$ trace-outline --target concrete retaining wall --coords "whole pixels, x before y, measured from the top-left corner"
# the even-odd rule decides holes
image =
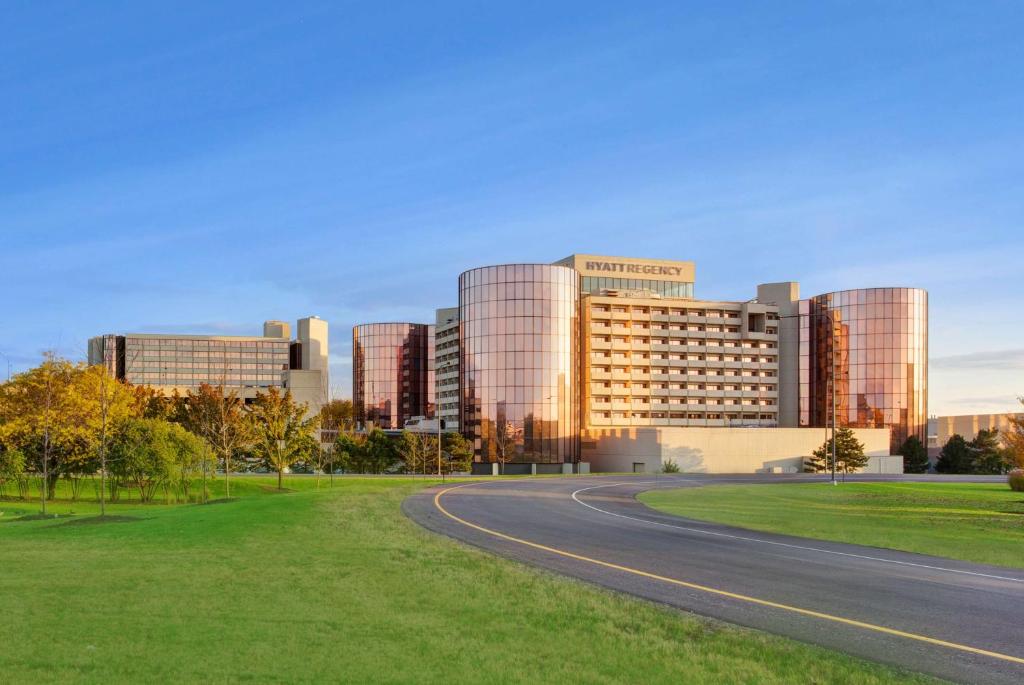
[[[630,428],[591,429],[584,432],[582,442],[582,460],[590,462],[593,472],[607,472],[660,471],[665,462],[674,461],[683,472],[724,473],[798,473],[802,471],[804,462],[828,437],[826,430],[821,428],[737,428],[636,427]],[[865,454],[871,457],[889,457],[889,429],[853,429],[856,436],[865,446]],[[894,463],[878,461],[873,473],[902,473],[902,461],[898,462],[900,471],[893,471]]]

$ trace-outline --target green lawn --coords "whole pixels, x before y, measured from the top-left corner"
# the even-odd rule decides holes
[[[647,505],[673,514],[766,531],[888,548],[1011,567],[1024,568],[1024,494],[1012,491],[1004,484],[936,483],[847,483],[834,486],[826,483],[800,484],[719,485],[654,491],[642,494],[639,499]]]
[[[95,504],[58,503],[52,508],[79,515],[55,520],[16,520],[17,514],[35,512],[35,504],[0,501],[0,678],[5,682],[215,682],[247,680],[285,682],[531,682],[844,683],[927,682],[922,678],[795,642],[692,617],[503,560],[424,531],[400,514],[401,499],[429,482],[411,479],[339,479],[333,487],[314,491],[312,478],[289,478],[285,484],[295,492],[273,493],[273,478],[245,478],[232,483],[237,500],[202,506],[114,505],[119,523],[91,524]]]

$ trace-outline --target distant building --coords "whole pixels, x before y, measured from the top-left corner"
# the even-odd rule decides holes
[[[437,415],[444,423],[444,431],[459,431],[459,320],[458,307],[437,309],[435,327],[435,399],[437,406]]]
[[[1011,430],[1010,417],[1024,417],[1024,413],[1005,413],[1003,414],[982,414],[943,416],[932,417],[936,425],[935,446],[940,450],[954,434],[958,434],[968,441],[973,440],[981,430],[998,430],[1001,434]]]
[[[90,338],[88,345],[89,364],[104,364],[114,376],[132,384],[148,386],[168,395],[175,391],[184,394],[204,383],[234,391],[250,403],[258,393],[272,387],[290,390],[296,401],[306,403],[316,412],[328,400],[329,376],[328,356],[329,344],[327,322],[316,316],[298,320],[298,336],[292,340],[290,324],[279,321],[265,321],[263,336],[217,336],[194,334],[129,333],[122,335],[109,334]]]

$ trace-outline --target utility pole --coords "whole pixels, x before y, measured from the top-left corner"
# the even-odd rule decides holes
[[[835,312],[833,310],[830,320],[832,331],[831,330],[832,354],[832,446],[831,483],[836,486],[836,466],[837,456],[836,433],[837,411],[836,403],[837,361],[836,354],[837,350],[836,341]]]

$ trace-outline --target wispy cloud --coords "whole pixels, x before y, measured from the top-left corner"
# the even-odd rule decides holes
[[[933,370],[991,370],[1002,371],[1024,369],[1024,349],[1011,349],[1007,350],[978,352],[934,358],[930,360],[930,365]]]

